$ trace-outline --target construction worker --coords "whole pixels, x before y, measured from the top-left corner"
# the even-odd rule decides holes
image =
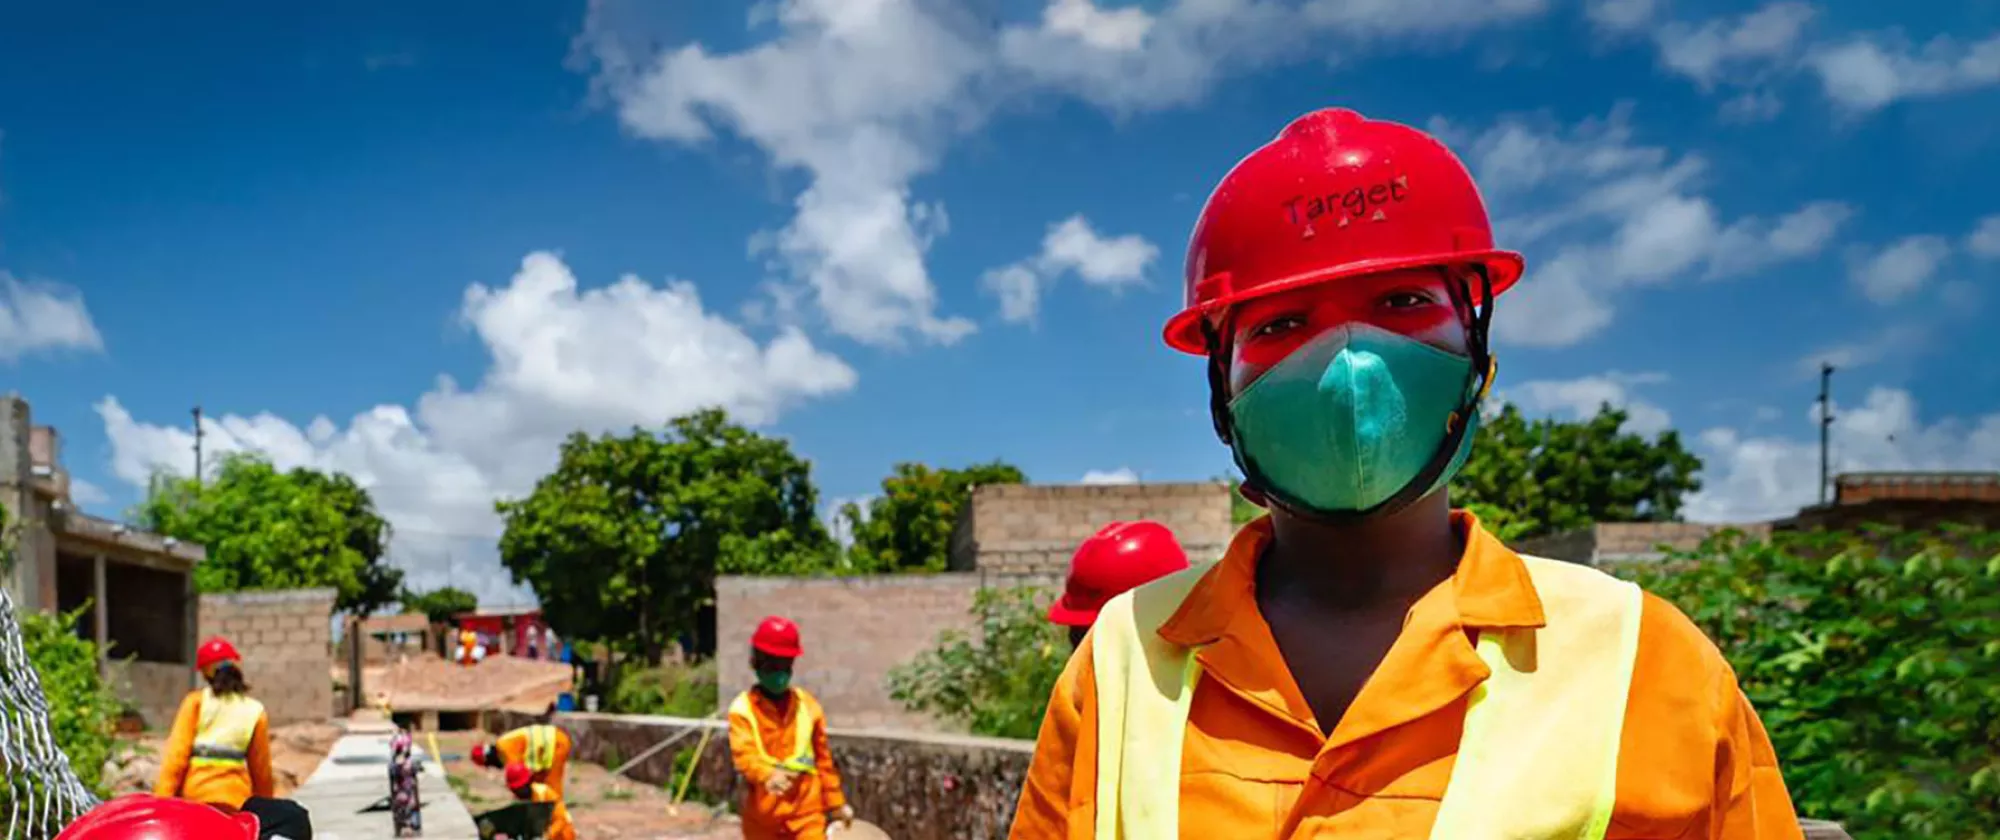
[[[56,840],[260,840],[260,826],[257,817],[248,813],[226,814],[213,807],[174,798],[134,793],[103,802],[67,826],[56,836]],[[307,834],[291,840],[303,840]]]
[[[196,667],[208,685],[184,696],[160,754],[161,766],[153,792],[155,796],[179,798],[231,812],[256,813],[266,830],[309,831],[309,820],[303,808],[291,802],[275,799],[275,785],[272,771],[268,716],[262,704],[250,696],[239,653],[230,641],[220,636],[208,639],[197,648]]]
[[[1231,169],[1208,200],[1193,231],[1186,262],[1186,306],[1164,329],[1169,347],[1206,358],[1212,423],[1245,477],[1244,495],[1270,512],[1242,528],[1221,560],[1155,581],[1109,601],[1055,688],[1011,831],[1012,838],[1315,837],[1767,840],[1803,836],[1766,734],[1717,648],[1675,607],[1590,567],[1518,555],[1449,503],[1444,488],[1465,461],[1495,369],[1487,337],[1494,301],[1523,275],[1521,256],[1495,248],[1485,205],[1462,162],[1431,135],[1341,109],[1306,114]]]
[[[728,707],[730,747],[735,765],[748,783],[741,811],[745,840],[824,840],[830,816],[851,828],[855,812],[846,802],[839,773],[828,745],[824,710],[812,695],[790,683],[795,662],[802,653],[799,630],[791,620],[772,615],[760,621],[751,638],[750,664],[756,679],[754,687],[739,694]]]
[[[1189,567],[1189,560],[1171,530],[1159,522],[1143,521],[1113,522],[1082,542],[1071,559],[1062,596],[1049,608],[1048,617],[1052,623],[1068,627],[1073,649],[1079,646],[1106,601],[1139,585]]]
[[[577,836],[568,811],[559,793],[549,786],[534,781],[533,772],[522,762],[513,762],[508,764],[504,771],[505,784],[518,801],[553,804],[551,819],[543,836],[544,840],[576,840]]]
[[[501,735],[491,744],[475,744],[471,752],[473,763],[495,769],[502,769],[513,762],[523,763],[531,772],[535,783],[547,785],[559,799],[564,793],[568,758],[572,748],[571,736],[551,723],[556,708],[552,703],[532,724],[511,730]]]
[[[461,665],[470,666],[478,662],[479,634],[468,625],[463,625],[459,634],[458,660]]]

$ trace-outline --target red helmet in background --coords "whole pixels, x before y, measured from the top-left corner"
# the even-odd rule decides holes
[[[504,771],[504,778],[506,786],[511,790],[526,787],[532,782],[533,773],[523,762],[512,762],[507,765]]]
[[[57,834],[56,840],[257,840],[260,827],[256,817],[248,813],[229,815],[211,806],[179,799],[156,797],[146,794],[131,794],[102,803]]]
[[[1191,236],[1185,266],[1185,306],[1164,328],[1167,345],[1187,353],[1207,354],[1203,320],[1244,302],[1315,284],[1391,270],[1454,265],[1483,267],[1495,296],[1519,280],[1525,266],[1519,253],[1494,249],[1490,219],[1476,185],[1461,160],[1432,135],[1398,123],[1369,119],[1349,109],[1325,109],[1304,115],[1233,167],[1208,198]]]
[[[206,675],[215,665],[225,661],[241,662],[241,657],[230,641],[223,637],[217,636],[206,640],[198,649],[196,657],[196,668]]]
[[[1104,604],[1117,595],[1190,566],[1185,552],[1170,529],[1159,523],[1150,521],[1113,522],[1082,542],[1071,560],[1063,595],[1050,607],[1049,620],[1060,625],[1087,627],[1093,623]]]
[[[798,627],[791,620],[778,616],[768,616],[760,622],[752,635],[751,644],[754,649],[769,655],[786,658],[796,658],[803,654]]]

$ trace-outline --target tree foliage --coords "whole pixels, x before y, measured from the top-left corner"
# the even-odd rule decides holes
[[[1455,505],[1482,504],[1490,511],[1505,511],[1519,539],[1583,528],[1600,521],[1672,521],[1679,518],[1685,497],[1700,488],[1701,460],[1684,448],[1676,431],[1665,431],[1651,438],[1624,429],[1629,414],[1606,404],[1589,420],[1574,422],[1547,418],[1528,420],[1514,405],[1505,405],[1484,419],[1471,454],[1451,487]]]
[[[447,586],[420,593],[405,591],[399,600],[406,612],[422,613],[433,624],[449,624],[455,616],[474,611],[478,609],[478,599],[473,593],[453,587]]]
[[[1732,533],[1712,539],[1698,551],[1675,555],[1669,562],[1629,567],[1625,573],[1680,607],[1718,643],[1770,733],[1792,796],[1802,815],[1840,821],[1857,840],[1993,840],[2000,837],[2000,652],[2000,532],[1903,533],[1881,531],[1861,534],[1779,534],[1771,542],[1752,542]]]
[[[1019,468],[996,460],[959,469],[934,468],[918,463],[899,463],[881,485],[882,494],[870,500],[865,510],[853,502],[843,505],[840,514],[853,537],[849,561],[857,572],[942,571],[947,565],[951,535],[970,498],[971,489],[980,485],[1025,483],[1026,477]]]
[[[723,411],[710,409],[671,420],[662,432],[637,429],[623,436],[573,434],[562,446],[558,466],[525,498],[495,504],[506,524],[500,545],[501,560],[517,581],[531,585],[552,628],[567,638],[605,641],[656,666],[674,637],[695,631],[702,606],[712,604],[716,574],[806,574],[833,569],[838,551],[815,511],[818,499],[807,462],[793,453],[786,441],[753,433],[731,422]]]
[[[979,628],[972,636],[954,629],[939,634],[935,647],[889,673],[891,695],[911,710],[928,713],[968,728],[973,733],[989,736],[1034,739],[1051,693],[1072,652],[1065,629],[1048,622],[1044,614],[1049,602],[1047,593],[1034,588],[980,589],[971,612]]]
[[[367,615],[395,603],[401,589],[403,572],[381,561],[392,529],[377,511],[370,494],[347,475],[300,468],[279,472],[268,460],[250,453],[225,454],[213,481],[204,483],[192,478],[157,476],[134,518],[147,530],[205,546],[208,557],[196,567],[195,582],[202,593],[322,587],[338,590],[337,609]]]
[[[70,767],[83,784],[102,796],[102,771],[116,744],[114,730],[124,705],[99,675],[96,644],[81,637],[74,628],[93,607],[87,604],[70,613],[61,615],[31,611],[18,617],[24,650],[39,677],[48,708],[50,735],[69,761]]]

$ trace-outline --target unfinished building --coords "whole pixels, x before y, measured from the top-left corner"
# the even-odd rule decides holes
[[[97,644],[100,665],[123,701],[150,725],[163,726],[170,720],[183,693],[194,687],[193,659],[200,617],[192,570],[206,557],[203,548],[82,512],[71,500],[69,475],[62,465],[60,436],[54,428],[33,425],[28,402],[16,395],[0,396],[0,505],[8,510],[15,550],[4,575],[10,595],[23,610],[72,612],[90,606],[75,626],[76,634]]]

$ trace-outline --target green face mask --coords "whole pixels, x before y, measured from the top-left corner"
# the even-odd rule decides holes
[[[1393,497],[1418,477],[1445,440],[1449,419],[1477,383],[1470,377],[1471,359],[1371,325],[1353,324],[1329,330],[1298,348],[1237,395],[1230,404],[1237,458],[1248,470],[1251,465],[1273,489],[1322,513],[1349,513],[1369,510]],[[1464,462],[1476,429],[1475,416],[1447,469],[1425,491],[1425,495],[1450,480]]]
[[[786,693],[789,689],[792,675],[787,671],[774,671],[760,670],[755,673],[757,686],[768,694],[775,697]]]

